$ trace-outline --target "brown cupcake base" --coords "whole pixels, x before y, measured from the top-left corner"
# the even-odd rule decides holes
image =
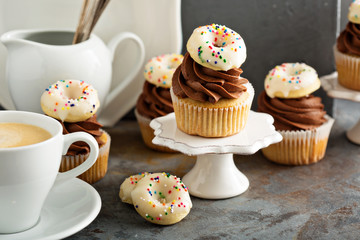
[[[171,153],[176,153],[178,152],[167,147],[162,146],[153,144],[152,141],[155,136],[154,135],[154,131],[150,126],[151,119],[140,115],[136,109],[135,110],[135,115],[137,119],[139,125],[143,140],[146,146],[150,148],[151,149],[162,152]]]
[[[313,139],[307,142],[302,142],[298,140],[284,140],[280,143],[274,144],[262,150],[262,152],[266,158],[272,161],[280,164],[289,165],[306,165],[318,162],[319,161],[324,158],[325,153],[328,140],[328,137],[317,142]]]
[[[338,74],[338,82],[343,86],[349,89],[360,91],[360,57],[355,56],[347,54],[341,53],[335,46],[334,48],[334,52],[336,67]]]
[[[246,84],[248,90],[242,94],[241,98],[235,99],[222,99],[218,102],[214,104],[210,103],[204,103],[193,100],[189,98],[181,98],[176,96],[172,90],[170,90],[175,114],[177,127],[184,132],[191,135],[196,135],[204,137],[224,137],[233,135],[238,133],[245,128],[250,110],[254,94],[254,90],[251,84]]]
[[[319,161],[324,158],[326,150],[328,139],[334,120],[328,116],[326,116],[327,122],[317,128],[312,130],[290,131],[277,131],[283,136],[283,140],[279,143],[273,144],[261,150],[265,157],[271,161],[281,164],[288,165],[306,165],[318,162]]]

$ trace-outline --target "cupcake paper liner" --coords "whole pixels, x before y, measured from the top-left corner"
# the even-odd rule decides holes
[[[162,146],[153,144],[152,141],[152,140],[155,136],[154,135],[154,131],[150,126],[151,119],[144,116],[140,115],[136,109],[135,110],[135,115],[137,119],[139,125],[143,140],[146,146],[154,150],[164,152],[170,153],[174,153],[178,152],[167,147]]]
[[[82,174],[77,177],[91,184],[96,182],[104,177],[107,171],[108,167],[108,161],[110,146],[111,139],[109,134],[103,131],[106,136],[106,142],[99,150],[99,155],[96,161],[92,167]],[[60,167],[60,172],[67,171],[76,167],[85,161],[90,154],[80,154],[82,155],[68,156],[63,156]]]
[[[287,165],[306,165],[314,163],[320,161],[324,157],[326,150],[328,139],[334,120],[330,117],[326,115],[327,122],[315,129],[311,130],[283,131],[277,131],[283,136],[283,140],[279,143],[273,144],[266,148],[262,149],[264,156],[268,159],[274,162]]]
[[[338,74],[338,82],[343,86],[350,89],[355,90],[360,90],[360,56],[358,57],[353,55],[345,54],[339,51],[335,45],[334,48],[334,54],[336,66]]]
[[[250,95],[247,99],[235,106],[216,108],[210,108],[198,106],[192,104],[184,101],[176,96],[171,89],[171,93],[176,119],[177,127],[184,132],[191,135],[197,135],[205,137],[223,137],[233,135],[241,131],[246,125],[254,94],[254,88],[249,84],[248,87],[248,91]]]

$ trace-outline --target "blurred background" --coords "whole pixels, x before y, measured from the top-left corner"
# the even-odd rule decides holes
[[[329,74],[335,70],[332,48],[340,31],[344,28],[347,22],[347,13],[351,0],[266,0],[225,0],[221,1],[209,0],[112,0],[103,15],[94,32],[106,42],[118,31],[132,31],[141,37],[144,42],[146,50],[146,61],[152,57],[163,53],[176,52],[186,53],[186,43],[194,28],[203,25],[214,23],[226,25],[236,31],[244,38],[247,48],[247,61],[242,65],[243,72],[242,76],[248,79],[255,87],[256,95],[252,109],[257,110],[256,98],[263,89],[264,79],[269,70],[275,66],[284,62],[303,62],[315,68],[320,76]],[[75,29],[79,17],[82,0],[14,0],[10,1],[0,0],[0,34],[14,29],[27,28],[44,28],[59,27]],[[133,47],[130,42],[117,51],[121,55],[114,63],[114,84],[126,74],[126,70],[133,64],[131,56]],[[128,99],[135,103],[137,97],[141,92],[144,80],[141,70],[133,83],[133,92],[129,91],[126,98],[119,100],[119,108],[124,99]],[[8,86],[4,85],[6,50],[0,43],[0,92]],[[325,92],[321,89],[314,94],[322,97],[328,113],[333,114],[334,100],[326,96]],[[1,105],[6,108],[12,108],[9,103],[5,104],[7,96],[1,93],[0,98]],[[132,108],[127,110],[126,119],[134,119]]]

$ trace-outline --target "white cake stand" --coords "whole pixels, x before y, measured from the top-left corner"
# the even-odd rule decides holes
[[[267,146],[273,143],[280,142],[283,138],[275,129],[273,125],[274,120],[270,115],[263,113],[257,113],[250,110],[248,121],[246,127],[238,134],[223,138],[207,138],[189,135],[179,130],[177,127],[174,113],[154,119],[149,125],[155,130],[154,135],[153,143],[179,151],[187,155],[197,155],[197,160],[195,166],[183,177],[183,181],[189,189],[190,194],[197,197],[209,199],[222,199],[232,197],[239,195],[247,190],[249,186],[249,182],[246,176],[238,170],[234,163],[233,154],[250,155]]]
[[[345,88],[338,83],[338,76],[337,72],[334,72],[334,73],[324,76],[320,78],[322,87],[327,93],[329,97],[354,101],[355,102],[360,102],[360,91],[357,91]],[[354,126],[347,131],[346,135],[349,140],[354,143],[360,145],[360,119]]]

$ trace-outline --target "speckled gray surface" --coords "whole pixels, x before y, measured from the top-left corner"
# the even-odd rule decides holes
[[[250,156],[235,156],[235,162],[237,166],[250,180],[250,189],[243,194],[233,198],[222,200],[206,200],[192,197],[193,207],[190,213],[183,221],[171,226],[160,226],[149,223],[139,216],[132,206],[121,202],[118,196],[119,186],[126,177],[134,173],[145,171],[166,171],[181,176],[190,170],[194,162],[194,158],[179,154],[171,154],[159,153],[147,149],[142,142],[137,123],[129,121],[120,122],[116,128],[108,130],[112,137],[111,153],[109,170],[105,178],[93,185],[100,193],[103,204],[100,214],[87,228],[68,238],[72,240],[97,239],[360,239],[360,147],[349,142],[345,137],[344,130],[354,124],[357,119],[355,115],[346,121],[339,121],[335,124],[330,139],[325,159],[316,164],[298,167],[291,167],[274,164],[266,160],[260,152]],[[343,113],[347,108],[342,107],[350,103],[340,101]],[[352,105],[360,110],[359,105]]]

